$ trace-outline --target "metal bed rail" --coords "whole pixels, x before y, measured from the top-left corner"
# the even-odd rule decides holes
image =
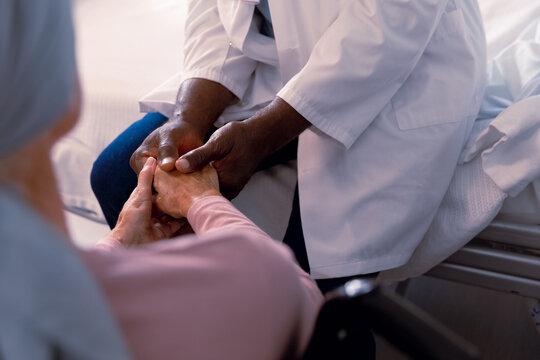
[[[359,324],[367,325],[380,335],[385,338],[395,347],[410,358],[426,360],[472,360],[481,359],[481,354],[478,348],[451,330],[408,300],[398,295],[380,288],[374,279],[358,278],[349,281],[340,287],[327,294],[325,302],[319,314],[312,339],[302,360],[321,360],[334,359],[345,360],[362,358],[362,349],[358,347],[359,342],[355,337],[355,327]]]
[[[528,297],[540,299],[540,226],[518,224],[499,221],[494,221],[474,239],[443,262],[429,271],[426,275],[499,291],[513,293]]]

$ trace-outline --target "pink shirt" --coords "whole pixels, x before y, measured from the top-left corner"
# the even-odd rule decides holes
[[[285,246],[273,240],[237,210],[225,198],[214,196],[198,200],[189,210],[188,219],[197,235],[162,241],[134,248],[126,248],[114,239],[103,239],[92,249],[82,253],[102,288],[135,359],[281,359],[288,349],[299,355],[307,345],[323,298],[314,281],[296,265],[291,251]]]

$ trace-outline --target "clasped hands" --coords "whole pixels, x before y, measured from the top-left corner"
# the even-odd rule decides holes
[[[227,198],[233,198],[240,191],[251,175],[260,160],[261,154],[256,151],[247,151],[253,144],[241,123],[231,123],[216,131],[204,145],[203,141],[205,130],[201,130],[201,124],[193,124],[188,121],[175,121],[171,120],[152,132],[131,157],[130,164],[138,176],[138,184],[121,211],[117,224],[109,235],[126,245],[136,245],[172,237],[186,222],[185,218],[193,202],[202,197],[214,195],[221,195],[219,191],[220,186],[224,186]],[[189,161],[189,170],[181,166],[186,157]],[[152,195],[152,184],[157,193]],[[245,154],[253,160],[247,161]]]
[[[204,140],[217,116],[233,101],[234,95],[220,84],[203,79],[189,79],[181,85],[177,101],[178,112],[164,124],[150,133],[130,159],[130,165],[139,176],[138,185],[120,213],[118,224],[111,234],[125,244],[138,244],[170,237],[182,226],[190,206],[198,198],[210,195],[220,195],[218,188],[229,199],[235,198],[248,181],[261,161],[296,137],[311,124],[285,101],[277,97],[268,105],[247,120],[230,122],[214,132],[206,142]],[[152,196],[152,182],[158,194]]]
[[[194,202],[202,197],[220,195],[217,175],[215,170],[210,166],[206,166],[199,171],[188,174],[183,174],[177,171],[163,171],[157,164],[157,160],[148,156],[138,176],[138,184],[125,204],[119,216],[117,224],[109,235],[125,245],[130,246],[152,242],[171,237],[186,224],[186,217],[190,208]],[[157,193],[152,193],[154,188]]]

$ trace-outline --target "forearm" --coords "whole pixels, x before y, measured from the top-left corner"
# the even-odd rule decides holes
[[[179,121],[187,122],[196,126],[201,132],[201,138],[204,138],[213,124],[225,109],[237,99],[234,94],[221,84],[210,80],[199,78],[192,78],[184,81],[181,85],[177,96],[175,110],[170,122]]]

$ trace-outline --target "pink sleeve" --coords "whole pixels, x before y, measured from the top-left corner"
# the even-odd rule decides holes
[[[222,231],[227,229],[244,230],[253,237],[272,244],[276,247],[278,251],[287,252],[286,256],[290,258],[295,263],[298,275],[306,289],[313,297],[315,301],[321,298],[320,292],[316,284],[310,276],[298,266],[290,250],[283,245],[275,241],[232,205],[232,203],[222,196],[211,196],[197,200],[190,208],[187,216],[188,220],[196,234],[200,236],[207,233]]]
[[[232,203],[222,196],[209,196],[196,200],[188,211],[187,218],[196,234],[201,235],[213,231],[221,231],[225,229],[242,229],[247,231],[251,234],[258,237],[270,239],[268,235],[259,228],[244,215],[232,205]]]
[[[220,197],[211,197],[197,202],[187,214],[198,236],[186,236],[133,248],[119,248],[114,251],[105,251],[101,248],[84,251],[83,255],[102,287],[135,359],[168,358],[173,354],[179,358],[202,359],[282,359],[286,349],[293,349],[297,356],[307,346],[323,298],[313,281],[294,262],[289,249],[271,239],[240,213],[226,200]],[[101,245],[109,249],[117,247],[109,238]]]

